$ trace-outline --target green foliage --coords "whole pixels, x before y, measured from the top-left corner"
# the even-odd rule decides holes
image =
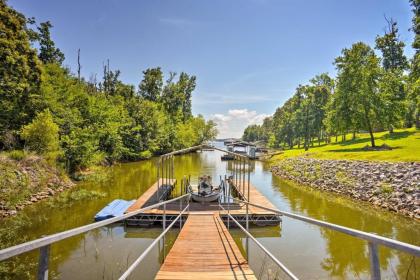
[[[392,20],[388,21],[388,29],[383,36],[376,36],[376,44],[375,48],[382,52],[382,61],[383,67],[385,71],[394,70],[403,70],[408,67],[408,63],[407,59],[404,54],[404,42],[399,41],[397,23]]]
[[[1,33],[7,35],[0,40],[1,47],[0,54],[0,148],[12,149],[25,147],[44,155],[53,155],[72,173],[83,170],[97,164],[114,162],[120,160],[135,160],[148,158],[155,154],[165,153],[175,149],[199,144],[215,137],[217,132],[214,122],[206,122],[202,116],[194,117],[191,111],[191,98],[196,85],[196,78],[183,72],[178,76],[172,72],[165,84],[161,67],[145,69],[143,79],[139,84],[139,93],[135,92],[133,85],[124,84],[120,79],[120,70],[110,70],[109,61],[103,68],[103,78],[98,83],[94,77],[88,83],[82,78],[74,77],[67,68],[61,66],[65,56],[50,37],[52,25],[49,21],[42,23],[34,30],[27,28],[26,24],[35,25],[33,17],[28,19],[6,5],[5,0],[0,0]],[[30,46],[30,42],[39,42],[39,60],[36,50]],[[21,158],[20,152],[14,152],[16,158]]]
[[[31,101],[33,97],[37,92],[41,81],[41,67],[35,50],[31,48],[26,26],[26,19],[24,16],[8,6],[4,0],[0,0],[0,101],[0,135],[3,135],[10,130],[18,130],[22,124],[26,124],[34,115],[34,109],[31,105]]]
[[[51,38],[50,30],[53,26],[49,21],[41,23],[39,27],[37,27],[38,31],[37,41],[38,39],[40,47],[39,59],[45,64],[52,63],[56,63],[61,65],[65,58],[64,54],[62,53],[60,49],[55,47],[55,43]]]
[[[339,105],[344,103],[348,110],[343,111],[341,115],[343,121],[347,123],[346,128],[355,131],[363,129],[368,130],[371,135],[371,144],[373,148],[375,145],[373,134],[375,124],[380,123],[380,114],[377,109],[381,107],[381,101],[379,97],[377,88],[380,72],[379,59],[371,48],[365,44],[361,42],[355,44],[349,49],[344,49],[341,56],[335,59],[335,64],[338,70],[337,85],[337,91],[335,97]],[[349,115],[344,117],[342,114]]]
[[[14,160],[19,161],[26,159],[29,154],[24,150],[12,150],[6,153],[6,155],[10,158]]]
[[[59,149],[59,137],[58,132],[59,128],[57,124],[55,124],[52,115],[48,109],[38,114],[31,123],[27,125],[22,128],[21,136],[25,141],[25,145],[28,149],[44,155],[50,153],[56,153]]]
[[[79,201],[88,200],[92,200],[100,198],[106,197],[106,194],[102,192],[92,190],[80,189],[76,189],[78,190],[67,191],[59,194],[59,195],[48,201],[48,205],[53,208],[70,207],[75,203]]]
[[[265,119],[262,125],[252,125],[247,127],[244,132],[243,139],[247,141],[256,141],[261,140],[269,143],[270,147],[278,147],[282,144],[291,148],[296,144],[300,147],[302,140],[305,147],[309,149],[309,144],[313,138],[317,138],[319,142],[327,137],[326,128],[324,121],[327,115],[326,108],[334,88],[334,81],[325,72],[311,79],[310,84],[304,86],[300,85],[297,89],[293,97],[286,101],[284,105],[278,108],[273,116]]]
[[[151,68],[144,71],[143,72],[144,77],[139,86],[139,94],[145,99],[151,101],[157,102],[160,98],[162,93],[163,83],[163,72],[162,72],[160,67],[156,67],[158,68]]]

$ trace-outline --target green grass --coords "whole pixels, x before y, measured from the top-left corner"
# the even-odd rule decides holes
[[[272,158],[272,161],[280,160],[286,158],[300,156],[304,155],[315,158],[328,159],[342,159],[361,160],[384,161],[420,161],[420,131],[414,128],[411,129],[395,130],[393,134],[389,134],[389,132],[381,132],[375,133],[375,143],[378,147],[383,144],[390,146],[393,150],[375,151],[366,151],[362,149],[366,146],[370,144],[370,138],[368,133],[358,134],[355,140],[340,142],[340,136],[339,138],[339,142],[335,143],[335,138],[332,138],[332,143],[328,144],[322,143],[318,147],[318,143],[314,143],[314,147],[310,147],[308,151],[305,152],[303,148],[299,149],[295,148],[293,149],[285,150],[284,153],[277,155]],[[347,135],[347,139],[351,139],[352,134]]]

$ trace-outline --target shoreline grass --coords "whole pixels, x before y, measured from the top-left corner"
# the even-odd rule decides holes
[[[395,130],[393,134],[386,132],[379,132],[374,134],[376,146],[380,146],[384,144],[390,146],[393,150],[367,151],[362,148],[370,144],[369,133],[358,133],[356,139],[343,142],[339,141],[335,143],[335,137],[330,144],[321,143],[319,147],[317,142],[306,151],[302,148],[287,149],[282,153],[275,156],[269,161],[273,162],[291,157],[306,156],[322,159],[331,159],[344,160],[342,159],[355,160],[384,161],[397,162],[401,161],[410,162],[420,162],[420,130],[414,128]],[[351,138],[350,134],[347,139]]]

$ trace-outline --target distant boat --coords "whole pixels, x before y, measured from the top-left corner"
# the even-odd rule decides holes
[[[210,176],[203,176],[199,178],[199,182],[197,188],[197,192],[193,191],[191,184],[188,188],[191,194],[191,197],[194,201],[199,202],[212,202],[218,200],[221,194],[221,190],[219,185],[219,187],[213,187]]]

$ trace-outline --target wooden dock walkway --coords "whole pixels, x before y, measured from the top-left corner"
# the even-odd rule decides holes
[[[134,211],[139,209],[153,204],[158,203],[157,195],[156,194],[158,187],[158,185],[161,186],[164,184],[168,184],[168,185],[172,186],[176,183],[176,179],[169,179],[161,178],[157,181],[132,204],[126,211],[126,213]]]
[[[206,213],[190,213],[185,224],[159,271],[155,279],[163,280],[172,279],[199,279],[203,280],[212,279],[256,279],[254,274],[222,221],[218,214]]]
[[[250,183],[249,190],[249,202],[256,204],[261,205],[268,208],[277,209],[267,198],[256,189],[256,187],[251,184]],[[232,181],[233,188],[236,189],[236,190],[243,200],[248,200],[248,187],[246,182],[243,184],[239,184],[235,185]],[[250,205],[249,210],[251,214],[272,214],[272,212]]]

